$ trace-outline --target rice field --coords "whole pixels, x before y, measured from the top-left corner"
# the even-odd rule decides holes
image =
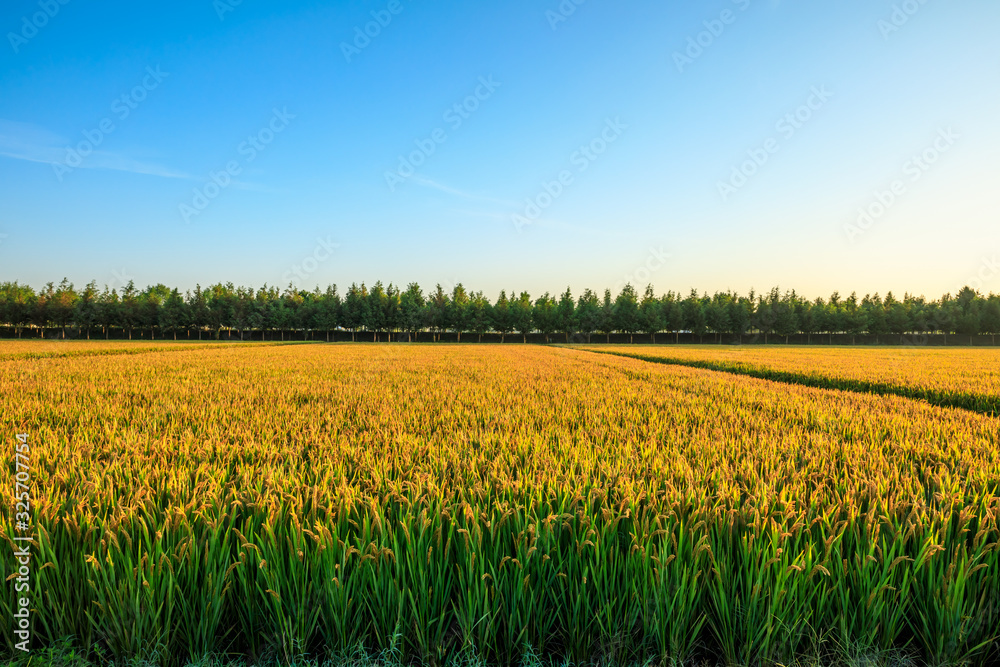
[[[181,341],[133,342],[110,341],[54,340],[47,341],[27,340],[0,340],[0,362],[16,360],[81,356],[122,355],[158,352],[192,350],[237,345],[240,343],[206,343]],[[268,345],[281,343],[264,343]]]
[[[15,433],[28,433],[32,447],[32,518],[38,538],[33,568],[33,639],[40,647],[64,638],[119,661],[137,657],[165,666],[218,655],[284,663],[365,653],[391,655],[400,662],[439,665],[465,656],[508,666],[535,655],[561,662],[783,664],[809,654],[831,663],[852,656],[902,655],[919,663],[987,663],[1000,657],[1000,433],[997,418],[973,410],[947,409],[901,396],[829,390],[561,347],[449,345],[191,345],[102,343],[101,354],[45,355],[46,342],[0,343],[0,430],[13,453]],[[926,362],[932,368],[956,367],[975,379],[985,357],[962,354]],[[0,598],[0,633],[11,654],[13,594]],[[0,531],[13,546],[13,505],[3,504]],[[830,350],[848,369],[861,367],[845,350]],[[0,554],[6,572],[16,568],[10,547]]]
[[[586,349],[671,364],[699,367],[821,387],[894,394],[927,400],[937,405],[954,406],[995,414],[1000,412],[1000,350],[987,348],[967,349],[959,348],[877,347],[869,348],[713,346],[603,346],[590,346]]]

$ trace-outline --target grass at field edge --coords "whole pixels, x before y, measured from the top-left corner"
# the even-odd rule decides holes
[[[155,655],[135,658],[117,663],[103,655],[99,648],[88,656],[73,646],[68,639],[54,646],[0,659],[0,667],[158,667],[164,663],[161,656]],[[373,655],[359,649],[353,654],[326,660],[304,657],[287,662],[272,657],[251,662],[243,657],[230,660],[219,657],[207,658],[194,662],[184,663],[184,667],[270,667],[274,665],[293,665],[297,667],[424,667],[424,663],[406,663],[390,652]],[[832,654],[827,653],[801,657],[790,663],[772,663],[777,667],[879,667],[923,667],[923,663],[900,651],[882,653]],[[581,663],[575,663],[567,659],[557,661],[541,658],[528,649],[516,667],[580,667]],[[438,667],[499,667],[473,654],[468,653],[447,659]],[[665,667],[725,667],[725,661],[701,659],[666,663]],[[595,667],[659,667],[663,664],[655,661],[621,664],[603,659],[582,664]]]

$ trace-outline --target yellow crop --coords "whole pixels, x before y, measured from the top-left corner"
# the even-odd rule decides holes
[[[565,348],[459,345],[260,345],[196,346],[103,344],[98,355],[14,357],[46,349],[43,343],[0,344],[0,433],[29,433],[37,534],[37,637],[45,643],[71,634],[86,646],[99,642],[120,657],[156,654],[165,662],[223,651],[288,660],[304,654],[391,650],[432,664],[469,651],[503,663],[518,661],[526,645],[546,655],[623,660],[710,657],[736,662],[788,660],[815,645],[887,650],[908,642],[932,661],[995,656],[999,612],[1000,437],[997,418],[967,410],[945,410],[910,398],[820,389]],[[12,507],[2,507],[0,532],[13,537]],[[973,360],[958,355],[941,363],[968,366]],[[0,600],[7,623],[12,602]],[[1,557],[10,572],[10,548]]]

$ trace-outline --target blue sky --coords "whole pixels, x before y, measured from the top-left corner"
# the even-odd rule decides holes
[[[910,291],[935,297],[978,278],[982,292],[1000,292],[1000,189],[996,183],[1000,143],[1000,6],[993,0],[786,2],[774,0],[719,0],[697,3],[593,0],[304,2],[209,0],[146,3],[81,0],[7,1],[0,13],[0,277],[40,285],[61,279],[119,286],[124,278],[189,288],[218,281],[307,287],[365,281],[453,285],[456,281],[494,296],[501,288],[539,292],[652,283],[658,291],[793,288],[809,296],[841,292]]]

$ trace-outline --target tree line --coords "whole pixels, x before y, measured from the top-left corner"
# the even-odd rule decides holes
[[[284,339],[286,332],[298,332],[313,340],[329,339],[332,331],[350,331],[354,340],[362,334],[391,333],[405,335],[409,341],[419,332],[431,332],[435,341],[446,331],[461,336],[513,335],[543,334],[546,341],[590,340],[594,334],[649,334],[655,342],[669,342],[663,336],[690,334],[699,338],[759,336],[767,343],[769,337],[804,334],[808,337],[838,334],[887,336],[931,333],[952,334],[995,336],[1000,330],[1000,295],[984,295],[967,287],[934,301],[908,294],[899,299],[892,294],[842,297],[837,291],[828,298],[805,299],[793,291],[739,294],[731,291],[708,294],[691,290],[687,295],[673,291],[657,296],[649,285],[641,295],[629,284],[616,295],[605,289],[602,296],[588,288],[576,298],[568,288],[559,297],[546,293],[534,299],[526,292],[501,292],[494,301],[459,284],[448,292],[439,285],[427,294],[414,282],[404,289],[377,281],[373,286],[353,284],[342,296],[335,285],[313,290],[239,287],[227,282],[185,292],[160,284],[140,290],[130,281],[123,289],[99,289],[95,281],[79,289],[65,279],[57,285],[49,283],[40,290],[15,282],[0,283],[0,321],[21,338],[24,330],[49,327],[77,329],[81,335],[107,338],[114,329],[131,338],[135,330],[149,330],[154,337],[177,339],[178,335],[218,338],[223,331],[242,339],[245,332],[262,332],[262,337]]]

